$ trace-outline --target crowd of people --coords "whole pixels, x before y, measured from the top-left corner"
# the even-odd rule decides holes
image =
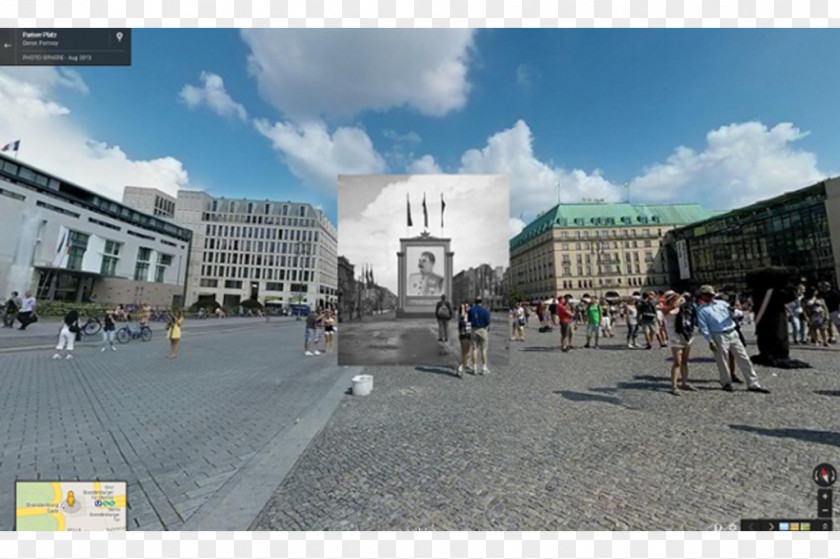
[[[592,297],[585,294],[578,301],[571,295],[559,296],[548,301],[539,301],[533,304],[519,303],[510,311],[511,341],[524,341],[524,328],[535,315],[541,332],[552,332],[558,327],[560,351],[567,352],[575,349],[575,333],[580,329],[585,330],[583,348],[599,349],[602,338],[615,336],[615,325],[623,321],[626,326],[626,345],[628,349],[643,348],[651,351],[656,343],[661,348],[670,347],[673,358],[671,369],[671,392],[678,396],[683,391],[696,391],[689,381],[688,363],[692,346],[699,334],[708,344],[715,357],[723,390],[732,391],[732,385],[746,382],[748,391],[769,393],[760,383],[745,348],[746,343],[740,327],[753,321],[756,310],[750,296],[717,292],[712,286],[704,285],[696,293],[668,291],[634,292],[631,297],[617,298]],[[810,289],[803,284],[798,286],[796,299],[786,306],[793,344],[835,344],[840,330],[840,292],[823,280]],[[746,379],[738,378],[736,365]]]
[[[477,297],[472,303],[462,302],[455,311],[445,295],[441,295],[440,301],[436,305],[435,314],[438,324],[439,342],[449,342],[449,321],[457,319],[458,336],[461,353],[456,374],[461,378],[468,371],[475,375],[484,375],[489,374],[488,351],[491,316],[489,310],[484,306],[482,297]]]

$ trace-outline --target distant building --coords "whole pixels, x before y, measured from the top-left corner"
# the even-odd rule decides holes
[[[492,309],[503,309],[508,306],[506,286],[504,281],[506,273],[504,267],[492,267],[486,263],[479,266],[461,271],[453,277],[453,286],[451,300],[454,304],[458,305],[464,302],[472,302],[480,295],[485,306]]]
[[[284,201],[215,198],[203,192],[182,190],[178,193],[175,222],[193,230],[195,237],[187,296],[188,305],[200,301],[213,300],[231,309],[250,297],[266,304],[305,304],[311,307],[335,305],[338,297],[337,256],[337,240],[336,229],[323,212],[308,204]]]
[[[157,189],[140,187],[126,186],[123,193],[123,203],[128,206],[137,210],[159,217],[171,220],[174,219],[175,214],[176,198],[173,197]]]
[[[357,315],[357,287],[355,277],[355,266],[348,261],[344,256],[338,256],[338,315],[340,321],[351,320]]]
[[[840,179],[834,178],[767,200],[670,231],[666,239],[671,284],[686,289],[694,289],[703,284],[711,284],[719,288],[731,290],[745,290],[745,274],[752,269],[771,265],[797,268],[799,278],[805,278],[812,286],[819,280],[826,280],[835,285],[840,277]]]
[[[183,303],[192,231],[104,197],[69,181],[38,169],[22,161],[0,155],[0,213],[3,217],[4,233],[0,237],[0,293],[31,290],[38,299],[119,304],[146,303],[155,306],[179,306]]]
[[[666,205],[619,204],[563,204],[555,206],[529,224],[510,241],[511,267],[509,289],[520,289],[531,299],[545,299],[561,294],[569,293],[577,297],[586,293],[600,296],[611,295],[626,295],[641,289],[663,290],[670,286],[670,265],[661,245],[666,233],[674,228],[707,219],[719,213],[709,211],[696,204]]]

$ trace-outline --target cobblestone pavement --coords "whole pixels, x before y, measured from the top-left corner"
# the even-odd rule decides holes
[[[52,351],[19,351],[0,354],[0,488],[0,530],[10,530],[14,524],[14,483],[15,479],[127,480],[130,529],[177,529],[244,467],[260,456],[266,447],[333,388],[342,371],[335,364],[335,354],[304,358],[302,322],[255,322],[229,330],[185,328],[181,356],[176,360],[166,360],[168,344],[160,335],[150,342],[133,341],[112,352],[99,353],[99,348],[81,347],[72,361],[51,361]]]
[[[721,391],[711,354],[702,339],[695,344],[690,373],[699,392],[670,395],[668,349],[626,349],[621,326],[615,338],[604,340],[604,349],[578,349],[564,355],[557,348],[558,333],[541,334],[529,328],[526,343],[512,345],[510,366],[485,377],[456,378],[407,367],[366,368],[374,377],[374,390],[369,397],[348,397],[283,482],[252,528],[264,530],[524,530],[709,529],[716,524],[727,526],[741,518],[816,517],[816,486],[810,478],[813,468],[824,460],[840,466],[840,349],[795,348],[792,355],[810,362],[814,369],[790,371],[758,368],[758,375],[773,394]]]
[[[362,322],[341,322],[341,338],[338,344],[338,363],[342,365],[420,365],[453,368],[460,362],[460,345],[456,319],[450,320],[448,342],[439,342],[437,321],[433,318],[406,318],[398,319],[392,314],[367,318]],[[488,359],[491,367],[509,364],[510,341],[508,337],[511,329],[508,314],[493,313],[489,332]]]

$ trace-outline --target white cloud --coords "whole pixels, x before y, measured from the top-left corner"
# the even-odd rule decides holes
[[[496,176],[457,176],[401,175],[403,176],[343,177],[339,192],[339,252],[358,268],[363,264],[372,265],[377,282],[397,293],[397,253],[400,249],[400,237],[418,235],[423,229],[422,199],[425,192],[429,217],[429,232],[434,236],[444,236],[452,239],[453,263],[454,273],[483,263],[507,267],[509,259],[508,234],[504,227],[493,227],[496,223],[507,221],[509,213],[506,178]],[[406,194],[410,194],[413,228],[408,230],[406,220]],[[344,203],[347,197],[355,199],[368,196],[371,201],[359,210],[354,203]],[[441,192],[445,200],[445,229],[440,228]],[[416,262],[410,262],[411,270],[416,269]]]
[[[69,109],[56,99],[56,91],[62,88],[87,93],[87,86],[78,74],[49,68],[11,68],[0,71],[0,143],[21,139],[20,159],[110,198],[121,201],[123,186],[128,185],[155,187],[171,194],[188,185],[188,175],[180,161],[171,157],[142,161],[132,160],[120,147],[92,139],[73,120]]]
[[[427,154],[418,159],[416,159],[407,166],[407,172],[413,174],[441,174],[442,170],[441,169],[432,156]]]
[[[529,222],[539,211],[544,211],[557,203],[557,187],[559,183],[563,202],[577,202],[584,198],[593,198],[617,201],[621,198],[618,188],[601,176],[599,170],[590,173],[580,170],[567,171],[539,160],[533,152],[533,139],[530,127],[520,119],[512,128],[496,133],[489,138],[484,148],[467,150],[462,157],[459,173],[483,173],[504,174],[510,176],[511,202],[511,215]]]
[[[385,172],[385,160],[377,153],[370,139],[363,129],[352,127],[340,127],[331,134],[323,122],[316,121],[300,124],[277,122],[272,126],[267,120],[258,120],[254,122],[258,131],[271,140],[274,149],[280,152],[290,171],[310,186],[316,187],[328,192],[334,192],[338,174],[372,174]]]
[[[517,217],[511,217],[509,222],[510,232],[510,236],[513,237],[520,233],[525,227],[527,223],[521,219]]]
[[[283,30],[253,29],[242,31],[242,37],[250,48],[249,69],[256,79],[262,96],[287,117],[297,121],[321,117],[347,117],[367,110],[384,111],[394,107],[408,106],[426,115],[441,116],[465,106],[470,88],[467,73],[474,32],[470,30],[323,30]]]
[[[531,87],[532,83],[532,71],[528,66],[524,64],[519,64],[516,71],[516,76],[517,84],[521,87],[526,89]]]
[[[204,85],[198,87],[187,84],[182,89],[179,96],[191,110],[204,104],[218,115],[225,117],[237,117],[241,120],[246,120],[247,113],[244,107],[232,99],[225,89],[223,80],[219,75],[207,72],[202,72],[200,78]]]
[[[680,145],[665,162],[649,166],[642,175],[633,179],[630,184],[632,200],[656,203],[695,202],[716,210],[739,207],[817,182],[827,176],[817,168],[817,157],[812,153],[796,148],[793,144],[807,135],[790,123],[781,123],[771,128],[759,122],[746,122],[723,126],[707,133],[705,150],[698,152]]]
[[[392,129],[384,129],[381,134],[386,138],[396,143],[407,144],[418,144],[422,142],[422,138],[417,133],[413,131],[404,134],[400,134]]]

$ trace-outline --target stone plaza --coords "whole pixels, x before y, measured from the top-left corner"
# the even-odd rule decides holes
[[[816,484],[810,479],[813,468],[821,462],[840,463],[840,421],[837,417],[839,348],[795,348],[792,355],[810,362],[813,369],[790,371],[757,368],[769,395],[748,393],[738,384],[735,393],[722,392],[711,353],[701,337],[694,345],[690,377],[699,391],[676,396],[669,393],[670,350],[627,349],[622,326],[614,337],[602,341],[603,349],[584,349],[579,329],[574,352],[560,353],[557,333],[539,333],[529,326],[525,344],[512,343],[510,366],[485,377],[456,378],[411,367],[372,367],[365,370],[376,378],[370,397],[345,399],[323,432],[313,442],[252,527],[264,530],[703,530],[736,525],[741,518],[816,518]],[[747,326],[748,349],[755,349]]]

